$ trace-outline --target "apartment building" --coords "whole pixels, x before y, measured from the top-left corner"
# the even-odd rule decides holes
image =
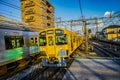
[[[40,30],[48,28],[54,27],[54,8],[50,3],[48,0],[21,0],[21,13],[22,21],[27,23],[33,26],[34,26],[35,29]]]

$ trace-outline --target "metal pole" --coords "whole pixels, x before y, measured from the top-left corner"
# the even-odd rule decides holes
[[[96,27],[96,36],[98,39],[98,20],[99,19],[95,18],[96,22],[95,21]]]
[[[96,32],[98,32],[98,19],[96,17]]]
[[[71,20],[70,22],[71,32],[72,30],[72,26],[73,20]]]
[[[86,25],[86,20],[83,20],[83,26],[85,30],[84,32],[85,34],[85,53],[88,54],[88,31]]]

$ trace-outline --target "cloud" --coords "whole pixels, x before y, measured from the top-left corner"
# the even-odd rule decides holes
[[[104,15],[104,17],[110,17],[111,16],[111,12],[106,11]]]

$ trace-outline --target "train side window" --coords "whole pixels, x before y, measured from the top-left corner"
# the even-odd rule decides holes
[[[24,44],[23,37],[17,36],[19,37],[13,36],[5,36],[5,45],[6,49],[12,49],[20,47],[23,47]]]
[[[20,41],[18,40],[16,40],[16,43],[17,47],[20,47]]]
[[[31,45],[35,44],[34,43],[34,38],[31,38]]]
[[[16,37],[16,47],[23,47],[24,44],[23,37]]]
[[[11,40],[12,46],[12,48],[16,48],[16,46],[15,39],[13,40]]]
[[[5,36],[5,45],[6,49],[12,49],[12,42],[10,37],[9,36]]]
[[[37,44],[37,38],[35,38],[35,44]]]
[[[39,45],[41,46],[45,46],[46,44],[46,37],[40,37],[39,40]]]

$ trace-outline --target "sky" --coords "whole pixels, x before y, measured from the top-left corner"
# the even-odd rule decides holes
[[[120,0],[80,0],[81,4],[81,6],[84,18],[89,19],[87,18],[91,18],[98,17],[99,18],[104,16],[105,13],[114,12],[120,11]],[[60,18],[63,20],[76,20],[81,19],[81,11],[80,13],[81,8],[80,10],[79,0],[49,0],[49,1],[54,7],[54,15],[55,19]],[[20,4],[20,0],[0,0],[0,15],[6,16],[6,17],[21,21],[21,13]],[[74,28],[76,31],[78,28],[77,29]],[[89,26],[92,27],[94,26]]]
[[[120,11],[120,0],[80,0],[81,2],[81,4],[83,15],[85,18],[96,17],[103,17],[105,12],[107,11],[112,12],[112,11],[117,12],[115,11]],[[79,19],[81,16],[79,2],[79,0],[49,0],[51,3],[55,8],[55,17],[62,17],[64,19],[69,19],[67,20],[72,19]]]
[[[120,11],[120,0],[80,0],[81,2],[81,4],[83,15],[85,18],[96,17],[103,17],[105,12],[109,11],[110,12],[115,11],[113,12]],[[80,8],[79,4],[79,0],[49,0],[50,2],[54,7],[55,8],[54,11],[55,18],[59,18],[60,17],[64,20],[78,19],[81,18]],[[0,0],[0,15],[3,15],[14,19],[21,20],[20,9],[20,0]],[[16,6],[13,7],[7,5],[9,5],[12,4]],[[6,2],[8,3],[5,3]]]

